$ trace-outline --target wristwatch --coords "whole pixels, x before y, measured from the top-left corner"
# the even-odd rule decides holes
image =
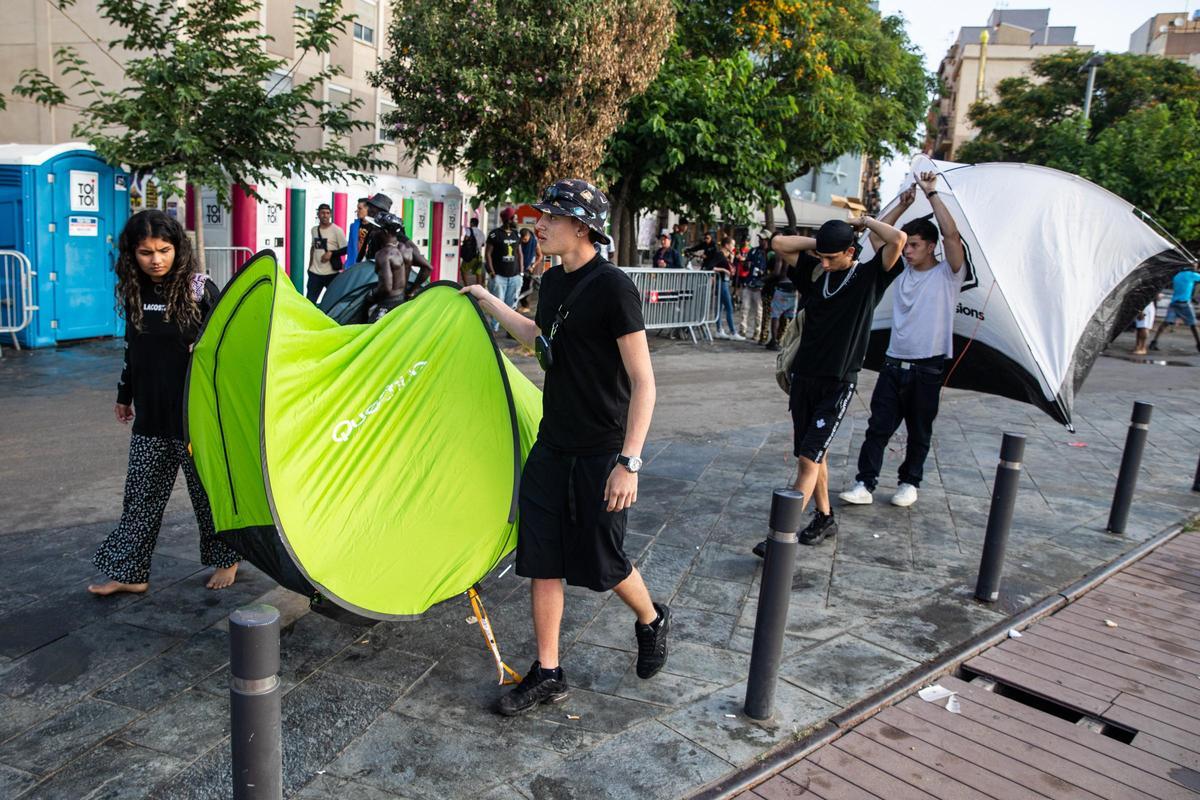
[[[637,456],[632,456],[618,455],[617,459],[617,463],[625,467],[631,473],[638,473],[642,466],[643,462],[641,458]]]

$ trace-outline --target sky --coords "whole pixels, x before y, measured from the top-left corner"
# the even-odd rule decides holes
[[[1054,0],[1050,2],[1022,2],[1018,0],[955,0],[951,3],[944,0],[880,0],[880,10],[885,15],[902,15],[906,20],[909,37],[924,53],[928,70],[935,73],[942,58],[957,36],[961,26],[984,26],[993,8],[1050,8],[1050,25],[1055,26],[1076,26],[1076,42],[1082,45],[1094,45],[1097,50],[1127,52],[1130,34],[1156,13],[1192,10],[1200,6],[1198,0]],[[883,166],[881,195],[884,205],[899,191],[909,160],[901,157]]]

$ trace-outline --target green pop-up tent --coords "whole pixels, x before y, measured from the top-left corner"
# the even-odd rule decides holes
[[[541,413],[540,393],[498,350],[476,305],[452,284],[434,284],[375,324],[340,326],[297,293],[269,250],[257,254],[226,288],[195,346],[187,387],[187,429],[196,466],[210,500],[217,530],[252,562],[286,586],[302,592],[316,590],[345,609],[378,620],[418,615],[434,604],[468,590],[514,548],[516,539],[516,492],[521,467],[534,440]]]

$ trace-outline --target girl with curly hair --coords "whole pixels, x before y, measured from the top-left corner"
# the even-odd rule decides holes
[[[217,537],[208,500],[186,447],[183,426],[183,396],[191,350],[205,316],[215,303],[219,292],[215,284],[198,270],[187,235],[177,220],[158,210],[146,210],[131,217],[119,237],[116,296],[126,322],[124,367],[119,381],[115,413],[120,423],[133,423],[122,515],[119,524],[98,549],[92,561],[110,580],[87,587],[93,594],[144,593],[148,587],[150,564],[163,516],[181,465],[200,531],[200,551],[203,564],[216,568],[206,583],[209,589],[224,589],[234,582],[240,556]]]

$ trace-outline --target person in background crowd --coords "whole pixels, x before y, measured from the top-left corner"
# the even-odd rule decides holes
[[[432,271],[431,266],[420,251],[407,237],[401,219],[389,213],[379,213],[374,218],[381,228],[375,238],[380,243],[375,255],[375,270],[379,281],[374,296],[375,304],[368,313],[368,321],[374,323],[409,299],[427,280]],[[418,274],[410,281],[410,276],[415,268]]]
[[[472,217],[469,225],[463,233],[463,238],[460,244],[461,269],[464,285],[484,284],[485,271],[482,255],[484,250],[484,236],[479,227],[479,221],[477,217]]]
[[[325,287],[330,284],[343,267],[342,257],[347,253],[348,246],[346,234],[332,222],[332,208],[327,204],[323,203],[318,206],[318,225],[312,228],[312,242],[308,270],[307,297],[311,302],[316,303]]]
[[[686,218],[681,217],[675,226],[671,238],[671,246],[680,256],[682,260],[686,246],[689,223]]]
[[[776,351],[780,350],[779,342],[787,325],[796,317],[798,299],[795,285],[793,281],[791,269],[796,263],[796,254],[776,251],[772,248],[775,253],[775,263],[770,278],[773,287],[770,309],[770,325],[769,336],[766,346],[767,350]],[[785,231],[785,235],[794,236],[796,232],[790,227]]]
[[[88,592],[99,595],[147,592],[151,561],[164,512],[181,466],[199,528],[201,563],[215,567],[205,586],[218,590],[233,585],[241,557],[217,536],[209,503],[185,442],[183,412],[185,383],[192,350],[206,315],[217,302],[218,288],[198,270],[189,240],[179,221],[155,208],[133,215],[125,226],[118,240],[116,297],[126,323],[124,365],[118,386],[115,414],[121,424],[133,422],[122,514],[117,526],[96,551],[92,563],[108,577],[108,582],[88,585]]]
[[[1148,354],[1147,344],[1150,332],[1154,327],[1157,309],[1157,295],[1138,315],[1135,321],[1135,346],[1132,353],[1136,355],[1144,355]]]
[[[520,228],[520,236],[523,270],[522,268],[522,283],[519,295],[519,307],[525,310],[529,309],[528,299],[533,291],[535,278],[540,278],[542,270],[543,258],[540,246],[531,228]]]
[[[659,246],[653,255],[652,260],[653,267],[665,269],[684,269],[681,254],[671,246],[672,235],[665,228],[659,238]]]
[[[711,269],[717,274],[717,289],[718,311],[715,334],[716,338],[744,341],[744,337],[738,334],[734,321],[734,315],[731,287],[734,270],[732,263],[735,256],[733,239],[726,237],[721,242],[720,247],[716,249],[717,257],[712,263]],[[724,317],[726,330],[722,330],[722,313]]]
[[[357,261],[373,261],[377,250],[384,245],[382,227],[376,226],[363,243],[358,253]],[[382,214],[389,214],[392,206],[392,199],[384,193],[376,193],[366,200],[368,215],[373,218],[378,217]]]
[[[491,285],[492,292],[506,305],[511,308],[516,309],[522,282],[522,261],[520,237],[515,223],[516,213],[512,207],[507,207],[500,212],[501,226],[489,233],[485,244],[484,261]],[[499,333],[500,323],[493,321],[493,331]]]
[[[741,298],[740,331],[742,336],[757,343],[760,337],[763,304],[762,297],[765,278],[768,272],[769,256],[769,237],[765,231],[759,235],[758,246],[748,252],[744,260],[741,272],[740,291]]]
[[[358,198],[356,206],[356,217],[349,227],[347,234],[347,250],[344,263],[352,265],[358,262],[358,255],[365,242],[368,233],[362,226],[362,221],[369,216],[368,198]]]
[[[1149,350],[1158,350],[1158,339],[1166,328],[1174,324],[1177,318],[1190,327],[1198,350],[1200,350],[1200,331],[1197,327],[1197,322],[1191,303],[1196,284],[1200,281],[1200,273],[1193,270],[1182,270],[1173,277],[1173,292],[1171,301],[1163,321],[1156,331],[1152,340],[1149,345]]]

